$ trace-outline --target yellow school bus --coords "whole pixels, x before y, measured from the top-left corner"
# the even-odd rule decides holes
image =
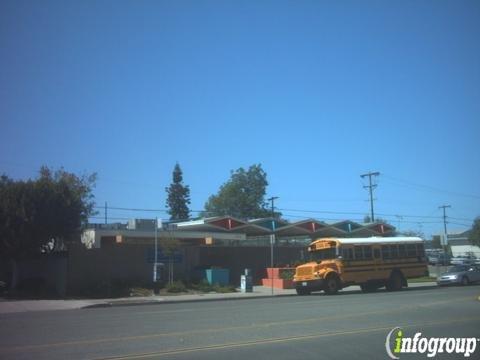
[[[294,281],[297,294],[302,295],[308,295],[313,291],[324,291],[328,294],[335,294],[341,289],[351,285],[359,285],[364,292],[374,291],[379,288],[384,287],[389,291],[396,291],[408,285],[407,279],[429,275],[424,247],[424,241],[417,237],[371,237],[369,238],[323,238],[312,242],[308,247],[310,261],[297,267],[295,272]]]

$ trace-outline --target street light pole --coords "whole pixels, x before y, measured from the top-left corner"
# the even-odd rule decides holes
[[[274,201],[280,197],[272,197],[267,200],[271,202],[272,232],[271,231],[270,240],[270,257],[271,279],[271,295],[273,295],[274,291],[274,280],[273,276],[274,256],[274,252],[275,232],[275,226],[274,205]]]

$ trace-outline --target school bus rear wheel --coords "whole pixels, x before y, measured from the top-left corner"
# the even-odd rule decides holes
[[[387,282],[386,287],[387,291],[398,291],[402,289],[403,276],[401,272],[399,271],[393,271],[388,281]]]

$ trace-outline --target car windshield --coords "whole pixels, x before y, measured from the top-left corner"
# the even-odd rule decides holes
[[[454,266],[447,270],[449,271],[446,272],[450,273],[454,273],[466,271],[468,270],[468,267],[466,266],[460,265],[456,265],[458,266]]]
[[[326,249],[315,251],[310,253],[310,260],[318,262],[327,259],[334,259],[336,256],[335,248],[328,248],[330,249]]]

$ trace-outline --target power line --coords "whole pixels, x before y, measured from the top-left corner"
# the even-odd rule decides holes
[[[291,212],[296,212],[308,214],[319,214],[342,215],[364,215],[363,212],[330,211],[322,210],[309,210],[281,208],[275,208],[280,211]],[[438,219],[442,217],[440,216],[414,215],[381,213],[377,213],[378,216],[385,217],[403,218],[434,219]],[[113,207],[109,206],[108,209],[111,210],[125,211],[140,212],[167,212],[167,210],[161,209],[138,208],[118,207]],[[463,218],[449,217],[449,219],[463,221],[473,221],[474,219]],[[190,211],[196,213],[200,212],[209,213],[201,210],[192,210]],[[288,215],[291,217],[303,218],[305,216],[292,215]],[[104,207],[99,206],[95,206],[96,209],[104,210]],[[185,219],[186,222],[191,219]],[[413,222],[420,222],[418,221],[410,221]]]
[[[412,221],[407,220],[389,219],[385,219],[386,221],[390,221],[394,223],[416,224],[441,224],[443,220],[439,219],[438,221],[426,221],[410,220]],[[346,220],[346,219],[338,218],[330,218],[320,217],[322,218],[318,218],[318,220],[323,221],[337,221],[337,222]],[[305,219],[305,217],[297,215],[288,214],[284,214],[282,215],[288,218],[292,218]],[[363,222],[363,219],[348,219],[349,220],[360,223]]]
[[[109,217],[109,220],[130,220],[130,218],[122,217]],[[89,219],[95,219],[104,220],[104,217],[96,216],[90,216]]]
[[[289,209],[283,208],[278,208],[278,210],[283,211],[306,213],[330,214],[337,215],[365,215],[361,212],[344,212],[334,211],[312,210]],[[383,217],[396,217],[409,218],[432,219],[439,219],[441,216],[421,215],[414,215],[396,214],[380,213],[376,214]],[[466,221],[473,221],[473,219],[462,218],[458,218],[448,217],[451,219]]]
[[[133,208],[119,207],[115,207],[109,206],[108,209],[113,210],[132,211],[151,212],[167,212],[167,210],[163,209],[151,209]],[[95,206],[95,208],[100,209],[104,209],[104,207]]]
[[[449,222],[449,224],[457,225],[461,226],[465,226],[466,227],[471,228],[472,225],[470,224],[466,224],[454,222]]]
[[[453,217],[449,217],[449,219],[464,221],[472,221],[473,223],[474,219],[459,218]]]
[[[164,209],[141,208],[136,208],[120,207],[116,207],[108,206],[108,209],[111,210],[129,211],[140,212],[168,212],[168,210]],[[209,213],[203,210],[190,210],[190,212],[198,213],[200,212],[207,213]],[[94,208],[104,210],[104,207],[98,206],[94,206]]]
[[[435,192],[440,193],[463,197],[468,197],[473,198],[480,199],[480,196],[471,194],[460,193],[447,190],[441,189],[427,185],[420,184],[405,180],[382,174],[382,177],[392,180],[395,182],[403,183],[408,185],[411,187],[423,188],[424,189]]]
[[[291,211],[296,212],[311,213],[330,214],[349,215],[364,215],[364,213],[362,212],[341,212],[331,211],[311,210],[306,210],[292,209],[278,208],[278,210],[283,211]]]

